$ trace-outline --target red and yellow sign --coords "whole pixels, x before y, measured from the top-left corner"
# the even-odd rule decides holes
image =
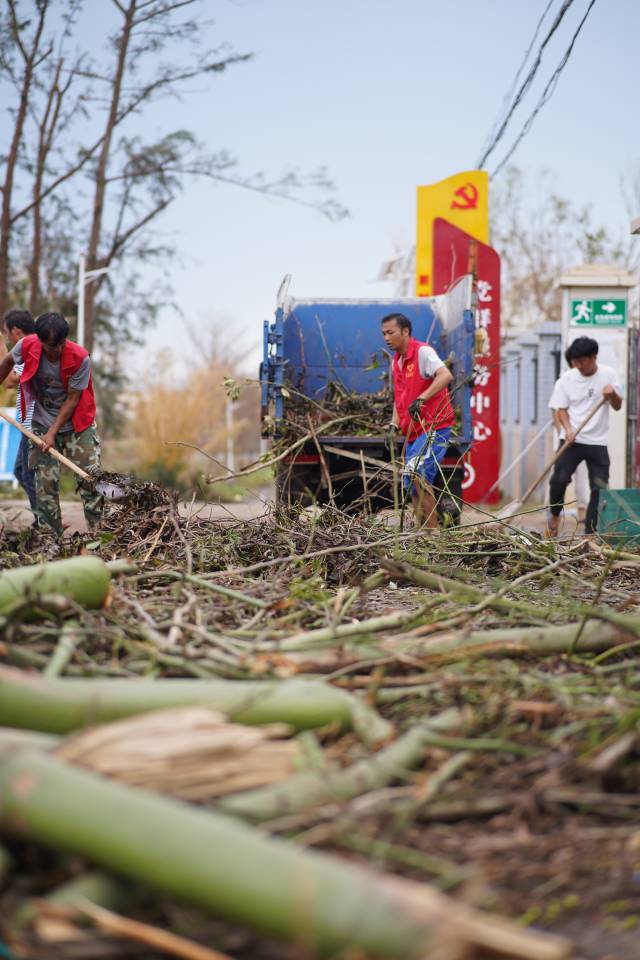
[[[475,170],[459,173],[434,184],[417,187],[416,281],[416,296],[429,296],[433,294],[434,253],[433,244],[433,223],[436,218],[441,218],[463,230],[468,234],[484,243],[488,243],[489,237],[488,202],[488,175],[486,171]]]
[[[473,444],[465,465],[465,474],[462,485],[464,501],[471,503],[497,503],[501,495],[497,485],[501,456],[500,429],[500,258],[494,249],[479,241],[439,217],[434,224],[435,265],[434,276],[434,290],[436,294],[445,293],[454,282],[470,270],[471,261],[475,262],[477,305],[475,320],[476,348],[471,405],[473,432]]]

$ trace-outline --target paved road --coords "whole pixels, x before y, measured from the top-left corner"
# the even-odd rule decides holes
[[[185,516],[194,513],[204,517],[215,518],[231,518],[241,520],[251,519],[262,515],[266,510],[270,501],[270,491],[239,503],[211,504],[200,502],[180,503],[179,510]],[[5,526],[15,529],[23,529],[31,525],[33,517],[27,506],[27,501],[18,499],[12,500],[0,500],[0,526]],[[70,534],[76,531],[83,532],[87,530],[81,503],[77,501],[61,501],[63,523],[68,524],[66,532]]]
[[[180,503],[179,508],[183,515],[197,513],[201,516],[215,519],[222,518],[231,518],[239,520],[246,520],[261,516],[273,500],[273,489],[267,488],[250,498],[239,502],[216,504],[197,502]],[[32,516],[26,505],[26,500],[17,499],[13,500],[0,500],[0,526],[23,529],[31,524]],[[87,530],[80,501],[63,501],[61,505],[63,514],[63,522],[68,524],[67,531],[70,535],[75,531],[85,532]],[[543,532],[545,521],[545,511],[541,509],[513,522],[525,530]],[[463,524],[487,521],[488,515],[466,507],[463,514]],[[575,532],[575,520],[568,515],[565,521],[565,532]]]

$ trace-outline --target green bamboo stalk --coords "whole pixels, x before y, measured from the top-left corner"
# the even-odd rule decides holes
[[[66,622],[60,631],[58,642],[50,659],[47,665],[43,671],[43,676],[50,678],[54,678],[60,676],[65,670],[69,663],[78,644],[82,640],[82,635],[79,631],[79,625],[78,621],[74,619]]]
[[[405,628],[418,623],[427,611],[443,602],[443,598],[437,597],[410,612],[400,611],[347,624],[324,627],[295,634],[278,641],[260,643],[255,648],[260,651],[269,651],[276,650],[286,652],[302,651],[334,644],[359,637],[364,637],[380,632]]]
[[[362,700],[321,681],[290,680],[282,681],[230,681],[214,679],[87,679],[65,678],[51,680],[26,674],[8,667],[0,667],[0,725],[58,733],[64,733],[90,725],[163,708],[194,705],[207,705],[220,711],[236,722],[250,725],[283,722],[298,730],[335,724],[343,728],[353,727],[366,742],[376,742],[390,736],[393,728]]]
[[[506,921],[484,916],[424,885],[386,877],[317,852],[296,848],[230,818],[120,784],[63,763],[42,751],[6,746],[0,735],[0,831],[16,833],[56,849],[86,857],[101,868],[263,934],[291,941],[308,953],[336,955],[347,948],[359,950],[371,957],[416,960],[430,953],[435,937],[450,924],[461,941],[480,944],[494,954],[531,960],[566,960],[571,946],[560,938],[527,932]]]
[[[392,861],[432,877],[438,877],[437,888],[443,891],[450,890],[471,879],[473,872],[467,867],[462,867],[442,857],[425,854],[418,850],[384,840],[378,840],[352,832],[346,831],[335,836],[335,841],[339,846],[355,851],[378,861]]]
[[[373,790],[380,789],[394,780],[406,777],[409,771],[419,763],[435,731],[449,730],[460,724],[460,711],[450,709],[412,728],[396,741],[373,756],[344,769],[306,771],[277,784],[226,796],[217,803],[218,809],[254,822],[262,822],[325,803],[343,802]]]
[[[550,627],[526,627],[507,629],[496,629],[456,634],[447,633],[443,636],[437,636],[426,639],[403,637],[402,641],[408,641],[407,646],[399,644],[398,649],[410,650],[416,655],[418,651],[423,661],[474,656],[494,656],[547,655],[568,653],[580,628],[580,624],[575,623],[566,625]],[[584,628],[580,637],[579,652],[599,652],[623,641],[624,633],[616,626],[593,621]]]
[[[87,608],[100,608],[104,603],[108,593],[110,580],[110,573],[104,562],[98,557],[81,556],[69,559],[8,570],[0,574],[0,611],[4,611],[20,603],[46,595],[58,594],[62,595]]]
[[[492,596],[491,589],[499,590],[504,588],[504,584],[498,586],[490,581],[483,589],[440,574],[421,569],[404,562],[393,561],[385,559],[382,564],[389,577],[406,581],[435,590],[452,594],[470,601],[482,603],[498,612],[509,613],[521,613],[538,620],[549,618],[556,613],[551,605],[543,606],[519,600],[513,600],[500,596]],[[614,624],[631,633],[640,634],[640,617],[628,614],[623,614],[611,609],[588,604],[574,603],[573,610],[577,615]]]

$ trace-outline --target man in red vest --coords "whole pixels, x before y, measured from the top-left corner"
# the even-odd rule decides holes
[[[392,425],[394,429],[399,428],[406,438],[403,484],[405,490],[410,489],[416,520],[427,528],[434,528],[438,525],[435,499],[432,486],[449,443],[455,416],[447,387],[452,380],[452,374],[432,347],[413,338],[411,321],[403,314],[393,313],[385,316],[381,321],[382,331],[386,346],[394,352],[393,362],[394,406]]]
[[[35,333],[22,338],[0,362],[0,384],[16,364],[24,364],[20,380],[20,396],[23,419],[29,406],[33,404],[32,431],[43,439],[43,448],[30,444],[29,465],[35,475],[36,501],[35,513],[39,529],[52,531],[61,537],[63,529],[59,498],[59,462],[48,454],[48,450],[55,448],[85,470],[99,466],[100,445],[95,422],[96,407],[92,382],[90,357],[84,348],[68,339],[69,325],[61,313],[50,312],[42,315],[36,320]],[[101,520],[102,498],[87,488],[79,487],[87,525],[92,529]]]

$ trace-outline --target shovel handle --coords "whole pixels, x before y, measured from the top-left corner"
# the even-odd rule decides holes
[[[85,481],[91,481],[90,475],[72,461],[58,451],[55,447],[51,447],[47,452],[53,457],[68,468]],[[25,436],[42,449],[44,444],[42,439],[12,417],[0,410],[0,417],[7,422],[18,429]]]
[[[520,499],[521,504],[526,502],[533,493],[537,487],[545,478],[549,472],[570,445],[566,439],[553,457],[545,467],[543,472],[537,477],[524,493]],[[585,419],[580,423],[575,432],[575,437],[586,426],[593,417],[607,401],[603,396],[591,410]]]

